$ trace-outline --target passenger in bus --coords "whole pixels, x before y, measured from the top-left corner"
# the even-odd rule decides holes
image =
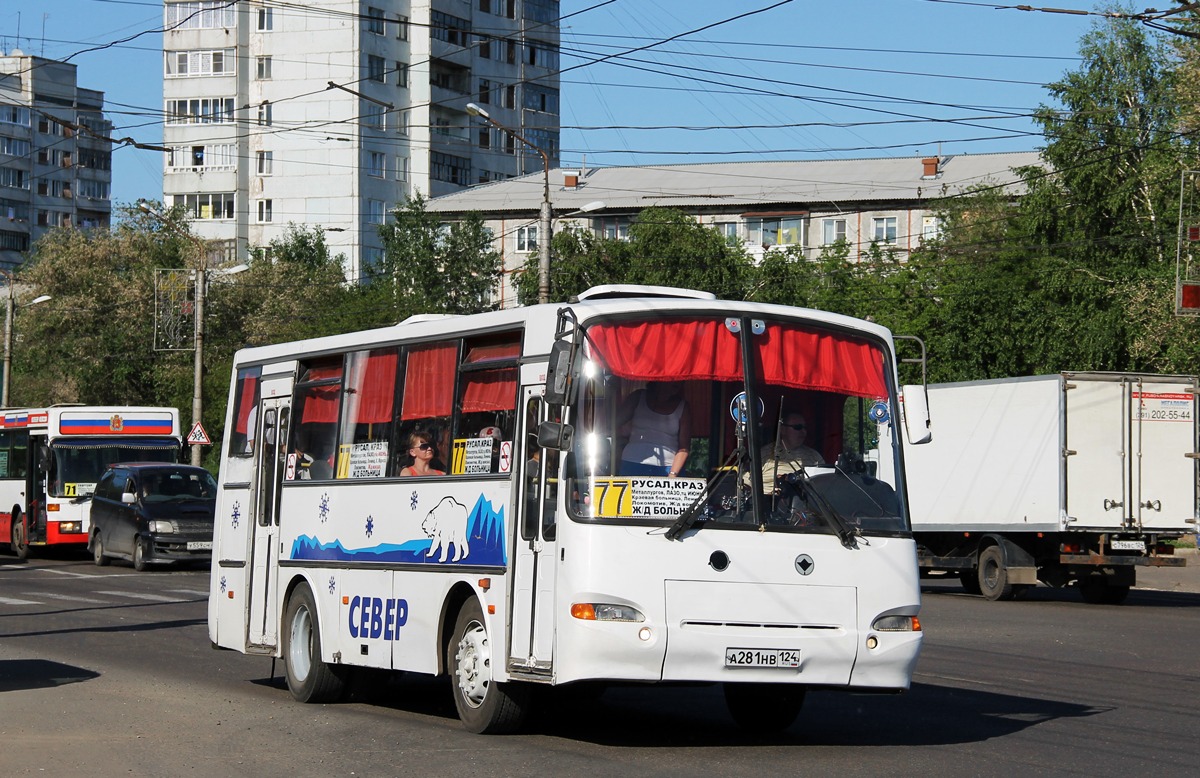
[[[819,452],[805,444],[807,433],[807,426],[805,418],[801,412],[788,411],[784,413],[778,428],[778,435],[774,443],[764,446],[761,453],[763,484],[764,493],[771,493],[775,491],[778,478],[798,471],[802,466],[807,467],[820,466],[825,464],[823,457]]]
[[[430,434],[419,431],[415,431],[409,435],[407,451],[412,460],[411,464],[401,469],[400,476],[414,476],[445,475],[444,471],[434,468],[432,464],[436,451],[436,446],[432,443]]]
[[[681,473],[688,457],[691,431],[688,405],[683,396],[683,383],[676,381],[648,383],[646,389],[632,394],[622,404],[618,418],[618,426],[630,425],[629,437],[621,456],[620,475],[664,476],[675,477]]]

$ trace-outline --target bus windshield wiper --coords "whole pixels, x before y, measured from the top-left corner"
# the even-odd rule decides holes
[[[820,493],[814,485],[811,477],[807,473],[802,464],[798,469],[784,478],[795,490],[799,499],[812,506],[817,514],[832,528],[844,547],[855,550],[858,546],[856,538],[858,534],[857,530],[846,523],[834,507]]]
[[[708,479],[703,490],[689,506],[682,512],[677,520],[664,532],[664,537],[669,540],[674,540],[697,522],[702,513],[706,511],[709,497],[720,483],[732,472],[737,472],[729,469],[730,464],[738,458],[739,452],[735,449],[718,470]]]

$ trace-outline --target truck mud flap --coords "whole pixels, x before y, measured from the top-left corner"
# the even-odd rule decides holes
[[[1186,567],[1186,558],[1182,557],[1164,556],[1145,557],[1102,555],[1095,554],[1087,555],[1062,554],[1059,558],[1060,563],[1068,565],[1109,566]]]

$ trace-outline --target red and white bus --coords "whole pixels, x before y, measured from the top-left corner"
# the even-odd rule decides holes
[[[176,408],[62,405],[39,408],[5,409],[0,417],[0,540],[7,540],[13,553],[24,560],[32,547],[65,544],[87,545],[90,498],[98,479],[110,464],[127,461],[178,462],[182,441]]]

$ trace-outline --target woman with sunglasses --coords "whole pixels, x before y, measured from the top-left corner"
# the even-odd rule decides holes
[[[413,460],[412,464],[403,468],[399,474],[405,476],[417,476],[444,475],[444,471],[433,468],[431,465],[436,449],[430,440],[430,436],[425,432],[415,431],[409,435],[408,446],[408,454]]]

